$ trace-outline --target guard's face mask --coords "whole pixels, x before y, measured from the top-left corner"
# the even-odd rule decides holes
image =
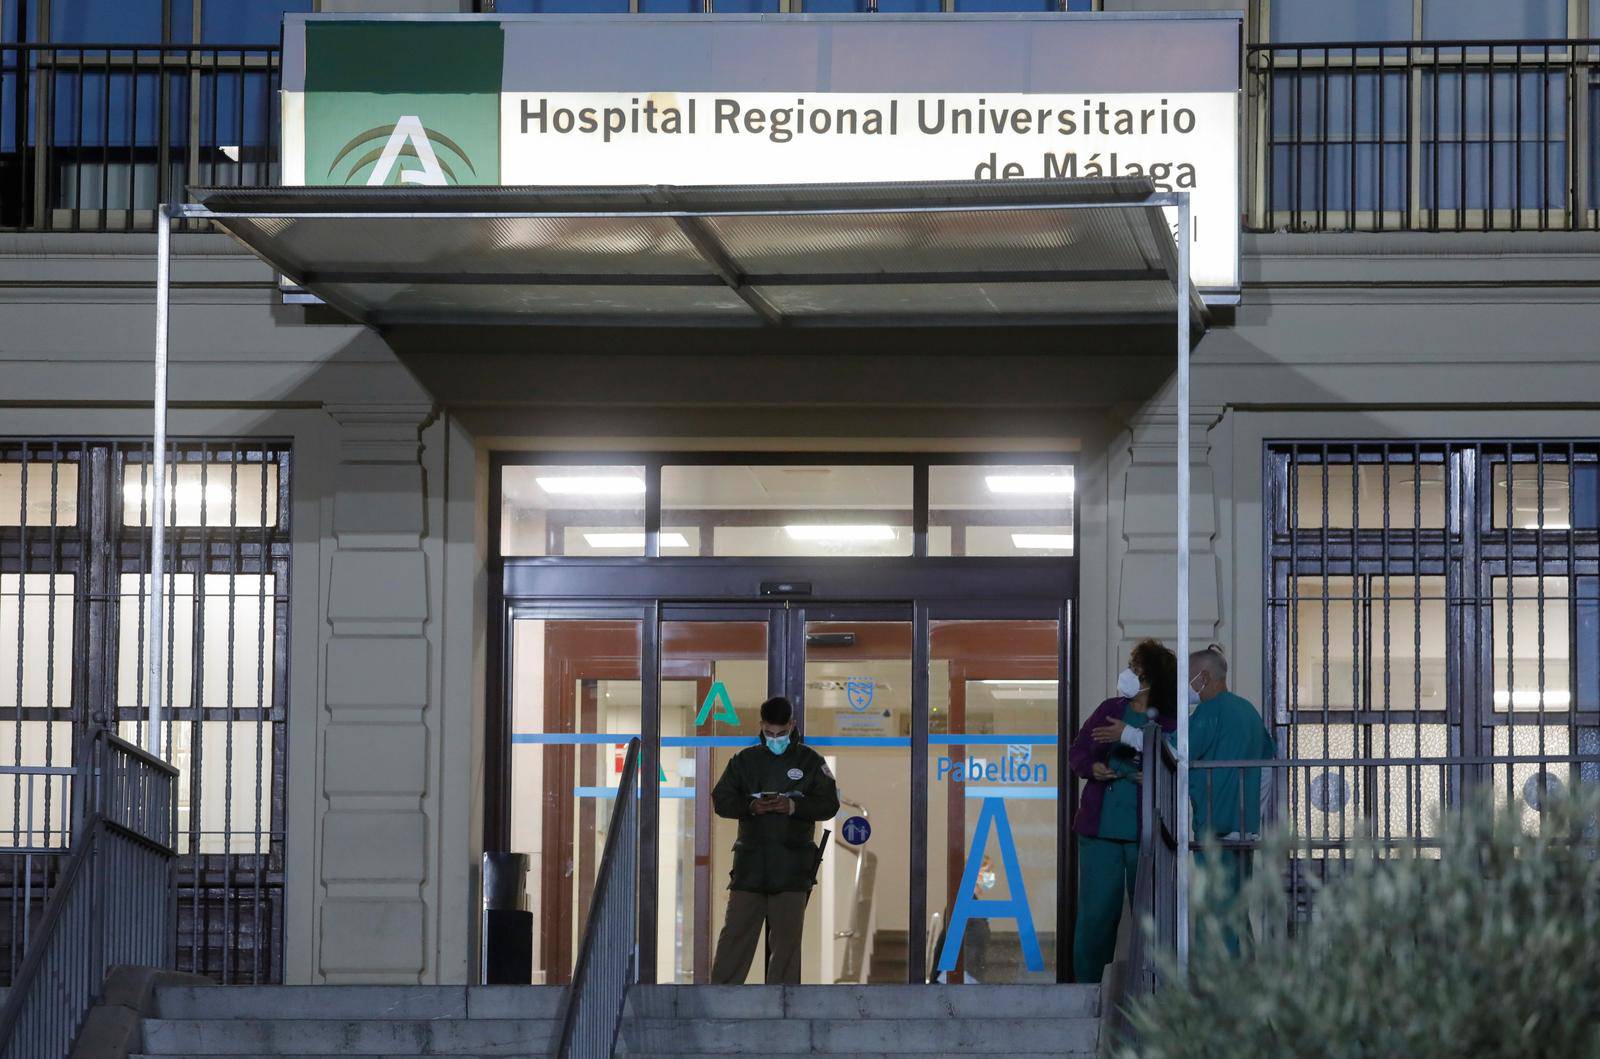
[[[788,749],[791,740],[789,734],[784,734],[783,736],[775,737],[769,735],[764,737],[765,742],[769,750],[775,755],[781,755]]]

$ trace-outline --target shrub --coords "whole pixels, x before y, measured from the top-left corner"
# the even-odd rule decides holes
[[[1216,1056],[1445,1057],[1600,1056],[1600,861],[1596,855],[1596,796],[1583,793],[1547,803],[1532,830],[1516,812],[1481,804],[1438,821],[1439,849],[1391,851],[1359,848],[1312,893],[1314,914],[1291,935],[1280,926],[1251,940],[1244,922],[1246,905],[1265,912],[1263,924],[1288,923],[1284,877],[1264,865],[1286,865],[1293,846],[1283,835],[1267,841],[1245,886],[1246,900],[1228,901],[1216,858],[1196,867],[1195,904],[1197,931],[1186,990],[1168,967],[1165,989],[1129,1009],[1139,1044],[1118,1049],[1121,1059]],[[1240,955],[1230,955],[1221,939],[1228,928],[1246,937]]]

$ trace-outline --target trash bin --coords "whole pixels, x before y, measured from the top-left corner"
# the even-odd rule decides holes
[[[506,852],[484,852],[482,868],[482,981],[486,984],[530,984],[532,979],[532,913],[525,909],[525,881],[529,868],[529,857],[526,853]]]

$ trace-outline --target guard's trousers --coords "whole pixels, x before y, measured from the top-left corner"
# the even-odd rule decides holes
[[[717,943],[712,970],[712,982],[716,984],[743,984],[747,979],[757,946],[765,929],[767,941],[767,954],[764,980],[766,984],[799,984],[801,980],[801,944],[808,892],[789,892],[770,894],[733,890],[729,895],[726,918]]]

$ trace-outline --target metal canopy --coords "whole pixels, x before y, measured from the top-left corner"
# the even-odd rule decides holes
[[[213,221],[289,279],[356,320],[379,327],[413,324],[537,324],[628,326],[1050,326],[1172,320],[1177,309],[1178,262],[1163,206],[1176,206],[1181,195],[1159,193],[1143,178],[718,186],[530,187],[294,187],[190,189],[195,202],[174,208],[176,216]],[[1192,319],[1204,320],[1204,309],[1195,298]]]
[[[191,189],[199,204],[162,205],[158,212],[152,510],[165,510],[171,223],[176,217],[211,220],[284,274],[359,320],[372,324],[573,323],[660,325],[991,326],[1174,320],[1176,356],[1176,654],[1186,667],[1190,641],[1190,357],[1194,323],[1206,318],[1189,282],[1193,210],[1188,191],[1160,193],[1143,179],[618,188],[317,188]],[[159,757],[165,670],[158,636],[148,652],[150,750]],[[1176,865],[1178,961],[1188,963],[1188,857]],[[1177,787],[1189,786],[1189,711],[1179,708],[1176,733]],[[164,519],[153,522],[151,582],[164,583]],[[147,627],[162,629],[164,592],[149,593]],[[1177,849],[1189,848],[1191,820],[1178,814]],[[1162,207],[1174,208],[1177,224],[1169,229]]]

